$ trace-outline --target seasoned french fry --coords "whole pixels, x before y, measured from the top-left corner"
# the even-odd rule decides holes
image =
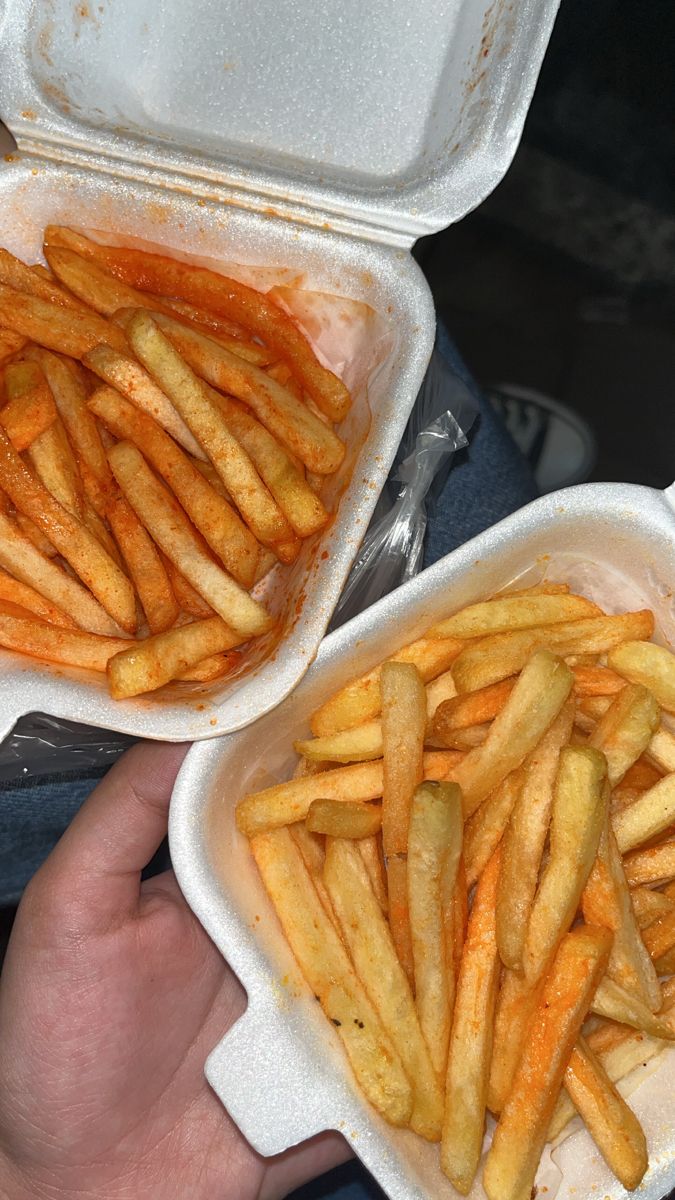
[[[536,653],[524,668],[503,709],[495,719],[484,743],[468,753],[455,770],[452,777],[462,788],[465,816],[470,817],[487,795],[495,789],[511,771],[515,770],[535,747],[563,706],[572,687],[573,677],[566,665],[547,651],[543,650]]]
[[[58,552],[51,542],[33,522],[21,512],[15,511],[12,516],[22,533],[42,555],[48,558],[54,558],[58,557]]]
[[[627,881],[631,887],[642,884],[649,885],[655,885],[675,878],[675,840],[670,840],[659,845],[645,849],[632,851],[625,856],[624,865]]]
[[[37,297],[52,304],[57,304],[66,308],[82,309],[82,305],[69,293],[54,282],[53,278],[36,272],[36,268],[28,266],[5,249],[0,248],[0,283],[24,293]]]
[[[660,723],[660,709],[652,693],[640,685],[629,684],[618,693],[605,714],[598,723],[589,740],[589,744],[602,752],[606,757],[609,783],[612,788],[616,787],[633,764],[647,748]]]
[[[544,979],[533,985],[516,972],[504,968],[495,1013],[493,1048],[487,1099],[488,1108],[497,1116],[502,1110],[510,1093],[524,1043],[543,985]]]
[[[646,948],[652,959],[657,963],[675,946],[675,912],[671,911],[663,914],[645,929],[643,935]]]
[[[480,806],[466,823],[464,831],[464,855],[466,870],[467,883],[470,888],[475,884],[503,837],[524,782],[525,770],[521,768],[508,775]]]
[[[241,644],[243,638],[218,617],[212,617],[160,633],[133,644],[112,657],[107,664],[108,682],[113,699],[123,699],[157,689],[211,655],[221,653]]]
[[[443,1114],[443,1096],[419,1022],[408,981],[397,957],[391,934],[371,885],[366,868],[356,846],[346,840],[330,838],[327,843],[324,880],[357,973],[397,1052],[413,1088],[413,1107],[410,1123],[413,1130],[429,1140],[439,1140]]]
[[[433,718],[432,729],[434,740],[442,745],[459,730],[481,725],[494,719],[503,708],[511,693],[516,680],[502,680],[497,684],[452,698],[439,705]]]
[[[136,603],[134,591],[127,578],[91,533],[64,508],[53,497],[29,472],[5,435],[0,428],[0,485],[11,498],[16,507],[32,520],[47,536],[114,620],[125,630],[134,631],[136,627]]]
[[[324,911],[339,933],[339,925],[323,877],[325,861],[325,838],[309,832],[304,822],[298,822],[288,827],[292,839],[298,848],[311,878]]]
[[[630,1026],[653,1036],[675,1041],[675,1030],[657,1013],[653,1013],[640,999],[611,979],[605,978],[599,983],[591,1004],[592,1011],[599,1016]]]
[[[17,650],[24,654],[73,667],[78,667],[104,673],[108,660],[131,644],[128,639],[109,637],[61,627],[42,621],[17,605],[0,601],[0,645],[12,650]]]
[[[632,1190],[638,1186],[648,1167],[648,1159],[645,1135],[639,1122],[608,1077],[604,1069],[581,1036],[572,1052],[564,1077],[565,1087],[607,1164],[626,1189]]]
[[[489,1200],[528,1200],[558,1093],[568,1061],[595,990],[607,964],[611,942],[609,931],[588,927],[582,927],[566,934],[559,946],[531,1024],[511,1092],[501,1114],[485,1163],[483,1185]]]
[[[370,801],[383,796],[383,762],[379,761],[336,768],[273,786],[256,793],[250,793],[241,800],[236,811],[237,827],[249,838],[258,832],[306,819],[311,803],[316,799],[329,798],[345,801]],[[424,754],[424,778],[443,779],[458,754],[450,751],[434,751]]]
[[[606,765],[603,756],[593,749],[568,747],[560,753],[560,764],[555,785],[550,828],[550,856],[542,876],[530,913],[523,953],[523,969],[528,982],[533,985],[546,971],[560,941],[572,923],[595,859],[608,810],[608,790],[606,786]]]
[[[675,656],[664,647],[642,640],[624,640],[622,644],[615,647],[608,656],[608,666],[633,683],[643,685],[651,691],[662,708],[671,713],[675,713]]]
[[[181,610],[185,613],[198,618],[215,615],[211,605],[199,594],[188,580],[174,564],[160,551],[161,557],[175,596]]]
[[[357,844],[373,889],[381,909],[386,916],[388,912],[388,897],[386,876],[380,836],[377,835],[360,839]]]
[[[612,931],[614,938],[608,966],[608,973],[611,978],[638,997],[653,1012],[658,1011],[663,1000],[656,973],[638,926],[619,851],[608,817],[601,836],[596,859],[587,881],[582,897],[582,909],[586,923],[606,927]]]
[[[167,482],[177,499],[208,543],[237,581],[247,588],[252,586],[257,568],[259,547],[255,538],[226,500],[217,494],[188,457],[162,428],[145,413],[135,407],[111,388],[98,388],[89,401],[89,407],[119,439],[131,441],[141,449],[146,459]]]
[[[625,686],[626,681],[620,676],[606,667],[595,665],[578,664],[570,666],[575,678],[574,689],[577,696],[601,696],[614,695],[621,691]]]
[[[68,614],[46,599],[31,586],[18,580],[4,571],[0,569],[0,600],[16,604],[48,622],[66,628],[77,628],[76,622]],[[0,529],[0,539],[2,534]],[[0,557],[2,552],[0,547]]]
[[[80,238],[76,249],[87,257],[107,267],[116,277],[141,290],[178,298],[214,311],[241,324],[277,352],[279,357],[290,364],[303,386],[331,420],[341,420],[350,408],[349,392],[337,377],[320,365],[307,341],[283,310],[263,294],[239,282],[216,273],[162,256],[141,251],[100,246]],[[59,244],[59,229],[48,226],[44,237],[48,245]]]
[[[478,1166],[483,1142],[487,1093],[493,1037],[493,1017],[499,977],[499,961],[495,932],[495,912],[496,890],[499,867],[498,849],[479,880],[470,917],[457,986],[447,1071],[445,1109],[441,1149],[441,1165],[444,1173],[464,1196],[470,1191]]]
[[[575,595],[541,595],[515,596],[511,595],[473,604],[431,627],[428,633],[430,637],[453,637],[463,639],[482,637],[492,634],[526,628],[531,628],[579,619],[600,613],[599,607],[583,597]]]
[[[609,616],[591,617],[542,628],[497,634],[469,643],[455,661],[453,673],[459,693],[473,691],[518,673],[536,650],[544,646],[561,657],[583,653],[605,653],[627,639],[636,637],[650,638],[654,630],[654,616],[648,609],[637,612]]]
[[[126,500],[118,495],[109,500],[106,511],[107,517],[139,597],[151,634],[160,633],[170,628],[177,620],[180,610],[161,557],[149,535]]]
[[[274,624],[263,607],[251,597],[209,557],[198,541],[187,519],[173,497],[152,473],[137,448],[127,442],[119,442],[107,454],[115,478],[131,506],[156,543],[230,627],[237,633],[247,637],[267,632]]]
[[[624,854],[667,830],[675,820],[675,773],[664,777],[651,788],[643,793],[636,801],[613,815],[612,821],[619,849]]]
[[[413,1093],[398,1055],[353,968],[347,953],[332,923],[323,909],[299,851],[287,829],[277,829],[257,834],[250,844],[258,869],[302,973],[343,1043],[358,1083],[369,1100],[387,1121],[400,1127],[409,1123],[413,1109]]]
[[[55,421],[57,413],[53,397],[42,373],[37,365],[23,361],[9,364],[5,370],[5,384],[9,401],[0,412],[0,421],[16,450],[22,452]]]
[[[416,788],[423,778],[423,751],[426,722],[426,699],[422,679],[414,664],[387,661],[382,667],[380,681],[382,702],[383,782],[382,831],[385,860],[394,855],[406,854],[408,846],[408,830],[412,800]]]
[[[78,308],[70,308],[29,295],[0,284],[0,324],[45,347],[78,359],[100,342],[125,352],[126,340],[120,328],[94,313]]]
[[[650,889],[644,886],[637,886],[630,890],[631,899],[636,919],[641,930],[646,929],[651,923],[664,914],[675,911],[675,902],[662,892]]]
[[[143,364],[158,384],[167,394],[197,440],[209,456],[247,524],[258,540],[266,545],[292,542],[294,532],[255,470],[249,457],[236,439],[230,433],[218,409],[213,403],[201,382],[148,315],[139,309],[129,323],[128,334],[134,350]]]
[[[346,729],[350,729],[378,716],[381,711],[380,677],[382,666],[382,662],[365,675],[351,681],[332,696],[312,715],[310,722],[312,732],[315,737],[328,736]],[[446,672],[462,648],[463,643],[451,640],[433,640],[422,638],[399,650],[384,661],[413,662],[425,683]]]
[[[407,865],[407,856],[401,855],[385,858],[385,865],[387,884],[389,924],[399,960],[411,985],[414,986],[414,968],[409,911]]]
[[[37,478],[44,486],[54,499],[76,519],[86,523],[86,506],[83,482],[63,424],[58,416],[55,421],[32,442],[27,452],[27,459]]]
[[[0,364],[4,363],[22,350],[26,343],[27,339],[11,330],[0,328]]]
[[[459,858],[454,891],[451,895],[444,895],[444,922],[446,946],[446,959],[448,963],[452,962],[454,974],[455,984],[458,977],[465,942],[468,923],[468,891],[466,871],[463,852]],[[447,883],[444,887],[444,893],[448,892]]]
[[[455,991],[454,960],[448,953],[444,932],[444,912],[454,897],[462,846],[462,813],[461,796],[457,785],[429,782],[418,787],[414,793],[410,814],[407,857],[408,904],[415,984],[415,1001],[421,1028],[427,1044],[435,1072],[441,1078],[445,1074]]]
[[[306,821],[308,831],[333,837],[347,839],[358,839],[370,837],[378,833],[381,827],[381,806],[355,801],[340,801],[332,799],[316,799],[310,806]]]
[[[574,699],[570,695],[553,722],[527,760],[523,781],[502,841],[501,867],[497,895],[497,941],[502,962],[513,970],[521,970],[528,922],[537,887],[543,852],[548,831],[561,751],[569,741],[574,719]]]

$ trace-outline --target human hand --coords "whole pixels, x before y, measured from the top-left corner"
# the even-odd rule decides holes
[[[15,1200],[174,1200],[275,1200],[350,1155],[338,1134],[327,1133],[270,1160],[255,1154],[228,1116],[202,1074],[205,1057],[247,1006],[242,988],[185,903],[171,871],[141,883],[141,873],[166,834],[169,795],[187,747],[145,743],[130,750],[96,788],[27,889],[18,911],[0,983],[0,1194]]]

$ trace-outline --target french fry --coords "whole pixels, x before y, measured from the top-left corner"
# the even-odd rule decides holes
[[[221,653],[242,643],[242,636],[231,629],[218,617],[212,617],[160,633],[133,644],[111,657],[107,664],[107,674],[110,691],[113,699],[122,699],[156,690],[211,655]]]
[[[412,1129],[429,1140],[439,1140],[443,1114],[443,1096],[422,1031],[408,981],[398,960],[390,932],[357,847],[346,840],[330,838],[327,843],[324,879],[348,949],[358,976],[382,1022],[384,1028],[399,1056],[413,1088],[413,1106],[410,1123]]]
[[[101,672],[105,672],[108,659],[130,645],[129,639],[108,637],[60,627],[40,620],[18,606],[3,601],[0,605],[0,644],[8,649],[59,664]]]
[[[414,983],[414,966],[409,913],[407,859],[405,855],[385,857],[385,865],[387,884],[389,922],[399,960],[412,987]]]
[[[212,607],[196,590],[188,580],[174,564],[165,555],[160,552],[161,557],[173,591],[181,610],[185,613],[197,618],[215,615]]]
[[[469,1192],[479,1164],[484,1134],[487,1093],[493,1037],[493,1017],[499,977],[499,961],[495,932],[495,912],[496,890],[499,867],[498,849],[479,880],[470,917],[457,986],[447,1071],[445,1109],[441,1149],[441,1169],[464,1196]]]
[[[139,251],[100,246],[92,243],[85,247],[80,239],[79,252],[105,266],[119,279],[142,290],[175,297],[209,309],[242,325],[274,350],[280,358],[289,363],[302,385],[331,420],[342,420],[351,406],[349,393],[339,379],[319,363],[307,341],[283,310],[263,294],[239,282],[216,273],[162,256]],[[44,237],[48,245],[59,244],[59,230],[48,226]]]
[[[24,535],[40,553],[48,558],[54,558],[58,557],[58,552],[49,540],[35,524],[21,512],[15,511],[13,514],[13,518],[21,531]]]
[[[380,837],[377,835],[360,839],[357,844],[373,889],[381,909],[386,916],[388,912],[388,904],[387,883]]]
[[[5,383],[8,396],[12,397],[0,412],[0,421],[16,450],[20,452],[28,448],[34,440],[47,430],[56,419],[57,413],[52,394],[41,371],[35,364],[28,362],[16,362],[8,365],[5,370]]]
[[[247,793],[237,806],[236,819],[239,830],[248,837],[262,831],[306,819],[312,801],[323,798],[366,802],[381,797],[383,790],[383,762],[379,761],[336,768],[273,786],[256,793]],[[458,754],[450,751],[435,751],[424,754],[424,778],[443,779]]]
[[[306,820],[307,829],[312,833],[323,834],[338,838],[349,839],[359,839],[373,836],[378,833],[381,827],[381,806],[355,801],[341,801],[330,799],[318,799],[311,804]]]
[[[655,1037],[675,1040],[675,1032],[669,1023],[657,1013],[653,1013],[640,999],[611,979],[605,977],[599,984],[592,1001],[591,1009],[597,1015],[635,1028]]]
[[[515,684],[515,679],[509,679],[476,691],[451,698],[440,704],[434,716],[432,730],[435,741],[443,745],[449,735],[453,737],[456,731],[480,725],[493,720],[503,708],[511,693]]]
[[[27,451],[27,459],[37,478],[57,502],[79,521],[85,522],[86,507],[83,482],[62,422],[59,417],[38,437],[34,439]]]
[[[617,695],[589,738],[589,744],[602,752],[606,756],[609,782],[612,789],[618,785],[628,770],[647,748],[660,723],[660,709],[652,693],[640,685],[628,684]]]
[[[483,1185],[489,1200],[528,1200],[547,1133],[553,1109],[568,1061],[595,990],[607,964],[612,937],[607,930],[590,927],[582,927],[565,935],[558,949],[535,1012],[510,1094],[502,1112],[485,1162]]]
[[[97,345],[83,357],[83,363],[105,383],[114,388],[137,408],[150,416],[186,450],[197,459],[205,459],[206,455],[169,399],[150,376],[136,360],[106,345]]]
[[[104,343],[124,352],[126,345],[124,334],[119,327],[92,312],[62,306],[15,290],[0,283],[0,324],[30,340],[57,352],[79,359],[89,350],[100,343]]]
[[[190,366],[207,384],[240,400],[252,410],[259,421],[311,470],[323,475],[332,474],[341,466],[345,451],[344,445],[337,435],[305,405],[258,367],[246,362],[209,338],[170,319],[157,315],[157,323],[175,348]]]
[[[0,485],[11,498],[17,509],[25,513],[47,536],[118,625],[132,633],[136,627],[136,603],[134,591],[127,578],[92,534],[57,501],[29,472],[5,435],[0,428]]]
[[[530,911],[522,959],[525,979],[533,985],[546,971],[560,941],[571,925],[595,859],[608,811],[608,790],[606,786],[606,765],[603,756],[593,749],[568,747],[561,752],[553,799],[549,840],[550,854]]]
[[[380,677],[382,666],[382,662],[366,674],[346,684],[313,713],[310,722],[312,732],[315,737],[328,736],[359,725],[378,716],[381,711]],[[447,671],[462,648],[463,643],[451,639],[437,640],[421,638],[391,655],[386,661],[414,663],[425,683]]]
[[[575,680],[574,689],[577,696],[603,696],[614,695],[621,691],[625,686],[626,681],[620,676],[606,667],[595,665],[577,664],[579,665],[571,665]]]
[[[108,501],[107,517],[139,597],[151,634],[160,633],[170,628],[177,620],[180,610],[162,559],[147,532],[126,500],[121,496],[114,496]]]
[[[488,1108],[497,1116],[503,1109],[512,1088],[513,1082],[529,1027],[543,986],[543,979],[532,986],[522,975],[504,968],[495,1013],[493,1048],[487,1099]]]
[[[71,295],[54,281],[52,277],[37,273],[35,267],[28,266],[5,249],[0,248],[0,283],[17,290],[39,298],[52,304],[57,304],[63,307],[73,309],[82,309],[82,305]]]
[[[661,779],[634,802],[613,815],[612,821],[619,849],[623,855],[667,830],[675,820],[675,773]]]
[[[561,751],[569,741],[574,719],[574,700],[571,695],[526,761],[524,778],[502,841],[501,867],[497,895],[497,912],[496,917],[497,941],[502,962],[511,969],[521,970],[528,922],[537,887],[544,848],[548,832]]]
[[[146,459],[168,483],[176,498],[213,550],[237,581],[247,588],[252,586],[257,568],[259,547],[255,538],[226,500],[217,494],[188,457],[164,430],[145,413],[135,407],[111,388],[98,388],[89,401],[89,408],[118,438],[132,442],[141,449]]]
[[[455,661],[453,674],[459,693],[473,691],[518,673],[536,650],[544,646],[563,658],[574,654],[605,653],[627,639],[638,637],[650,638],[654,630],[654,616],[648,609],[616,616],[588,617],[543,628],[497,634],[469,643]]]
[[[638,1186],[648,1167],[648,1159],[645,1135],[639,1122],[608,1077],[604,1069],[581,1036],[572,1052],[564,1077],[565,1087],[608,1166],[626,1189],[633,1190]]]
[[[10,602],[24,608],[38,617],[52,624],[67,628],[77,628],[76,622],[68,614],[46,599],[31,586],[18,580],[4,571],[0,570],[0,601]],[[2,551],[0,547],[0,556]]]
[[[560,622],[572,621],[600,613],[598,606],[581,596],[564,594],[560,595],[540,595],[516,596],[511,595],[473,604],[431,627],[427,635],[431,637],[453,637],[461,639],[481,638],[491,634],[549,625]]]
[[[103,635],[113,635],[120,632],[117,625],[89,591],[69,575],[57,564],[40,552],[11,519],[0,513],[0,566],[6,569],[23,585],[33,588],[60,611],[69,614],[77,626],[85,630]]]
[[[5,363],[21,351],[26,344],[27,339],[11,330],[0,328],[0,364]]]
[[[325,845],[326,839],[308,831],[305,822],[298,822],[288,828],[291,837],[299,850],[325,912],[339,934],[340,927],[327,889],[324,882],[323,875],[325,863]]]
[[[234,650],[229,652],[212,655],[193,666],[177,674],[175,679],[181,682],[211,682],[230,672],[241,660],[241,651]]]
[[[186,517],[173,497],[152,473],[140,452],[128,442],[120,442],[108,452],[109,462],[118,484],[141,522],[157,544],[222,618],[237,633],[248,637],[267,632],[274,624],[265,610],[210,558],[197,539]]]
[[[195,437],[209,456],[247,524],[258,540],[267,546],[293,541],[293,531],[255,470],[249,457],[236,439],[230,433],[223,419],[201,382],[148,315],[138,310],[128,325],[128,333],[133,349],[151,375],[167,394]]]
[[[247,331],[239,324],[216,314],[210,309],[198,307],[187,302],[173,299],[166,296],[160,296],[163,305],[168,307],[178,316],[201,328],[211,336],[223,336],[239,342],[244,341],[248,345],[255,344],[263,354],[261,358],[251,359],[263,365],[273,360],[275,356],[273,351],[269,351],[256,343],[250,343]],[[151,308],[154,301],[146,295],[146,307]]]
[[[465,824],[464,833],[464,855],[467,883],[468,887],[472,887],[477,881],[502,839],[521,791],[525,777],[525,769],[521,768],[509,774],[495,790],[488,796]]]
[[[349,957],[332,923],[323,909],[299,851],[287,829],[277,829],[257,834],[250,845],[262,879],[302,973],[343,1043],[358,1083],[368,1099],[389,1123],[400,1126],[409,1124],[413,1109],[413,1093],[398,1055],[351,964]]]
[[[595,862],[588,878],[582,897],[582,910],[586,923],[605,927],[611,930],[614,938],[608,966],[608,976],[637,996],[653,1012],[658,1011],[663,1000],[656,973],[639,929],[616,840],[608,818],[602,832]]]
[[[675,912],[671,911],[662,914],[644,930],[643,934],[645,947],[653,960],[657,963],[675,946]]]
[[[675,713],[675,656],[666,648],[644,640],[624,640],[622,644],[615,647],[608,656],[608,666],[633,683],[642,685],[650,690],[661,707],[671,713]]]
[[[675,735],[663,725],[653,735],[646,753],[649,760],[665,773],[675,772]]]
[[[631,889],[630,895],[636,919],[641,930],[646,929],[651,923],[664,914],[675,911],[675,902],[666,895],[659,891],[652,890],[644,886],[638,886]]]
[[[444,914],[454,897],[462,848],[462,815],[461,796],[457,785],[427,782],[417,788],[412,799],[408,834],[407,867],[408,905],[415,986],[415,1002],[421,1028],[429,1050],[434,1069],[440,1079],[445,1075],[455,990],[454,959],[449,953],[444,934]]]
[[[624,865],[627,881],[631,887],[638,885],[655,885],[675,878],[675,839],[654,847],[632,851],[625,856]]]
[[[539,741],[559,712],[571,690],[573,677],[566,665],[547,651],[541,650],[534,655],[524,668],[503,709],[495,719],[484,743],[468,753],[455,770],[452,777],[462,788],[465,817],[470,817],[489,793],[497,787],[510,772],[518,768]]]
[[[446,947],[446,955],[448,963],[452,962],[455,982],[458,978],[468,925],[468,893],[467,878],[463,851],[459,858],[454,893],[444,896],[444,920]]]

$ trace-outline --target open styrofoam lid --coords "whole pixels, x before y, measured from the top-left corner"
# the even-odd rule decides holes
[[[0,115],[20,143],[97,152],[126,160],[188,170],[268,196],[282,196],[323,212],[354,216],[385,229],[416,235],[446,226],[477,205],[503,176],[517,146],[559,0],[365,0],[107,0],[0,0]]]

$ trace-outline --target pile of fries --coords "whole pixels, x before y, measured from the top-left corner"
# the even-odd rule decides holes
[[[440,1144],[441,1169],[463,1195],[468,1193],[479,1170],[488,1111],[497,1122],[481,1175],[489,1200],[529,1200],[542,1151],[578,1113],[610,1168],[627,1189],[636,1188],[649,1165],[644,1132],[615,1083],[675,1039],[675,947],[675,737],[667,723],[675,708],[675,655],[651,641],[655,622],[649,610],[609,615],[565,585],[546,583],[470,605],[329,698],[310,718],[312,736],[294,743],[300,757],[294,779],[243,797],[236,815],[299,967],[341,1039],[362,1092],[386,1120]]]
[[[209,681],[229,672],[241,659],[243,644],[274,631],[275,620],[251,591],[276,563],[294,563],[304,540],[322,531],[331,517],[320,495],[323,479],[340,468],[346,449],[333,427],[350,410],[350,394],[339,379],[319,363],[309,343],[274,298],[212,271],[143,251],[105,246],[62,227],[47,227],[43,252],[48,266],[28,266],[0,249],[0,645],[53,662],[106,673],[111,694],[117,700],[153,690],[172,680]]]

